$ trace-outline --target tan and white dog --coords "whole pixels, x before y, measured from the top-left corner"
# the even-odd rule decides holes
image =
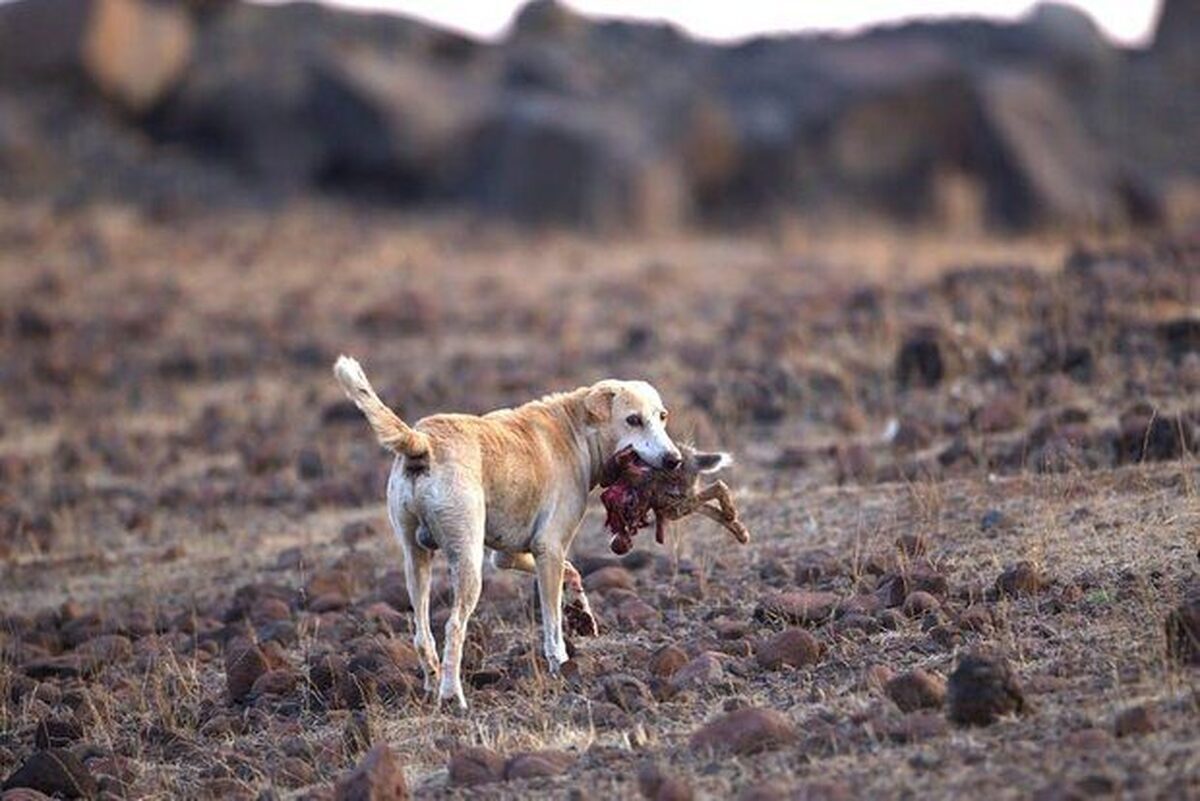
[[[467,623],[479,599],[485,548],[494,550],[494,565],[537,575],[545,656],[553,673],[568,659],[562,624],[563,584],[587,609],[578,572],[565,559],[586,509],[588,493],[598,484],[603,465],[610,456],[630,445],[648,465],[672,469],[680,465],[681,453],[666,432],[667,412],[657,391],[647,382],[610,380],[480,416],[438,413],[409,426],[378,398],[357,360],[341,355],[333,368],[336,378],[347,395],[365,415],[382,445],[397,454],[386,489],[389,517],[404,552],[406,581],[416,617],[414,643],[423,663],[426,690],[432,690],[440,673],[429,618],[431,563],[437,549],[447,553],[454,596],[446,628],[437,700],[456,699],[461,708],[467,707],[459,674]]]

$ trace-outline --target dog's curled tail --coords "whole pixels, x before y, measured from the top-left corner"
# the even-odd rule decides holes
[[[376,394],[358,361],[345,355],[340,355],[333,368],[335,376],[348,397],[366,417],[382,446],[394,452],[412,459],[423,459],[429,457],[430,443],[427,435],[411,428],[390,408]]]

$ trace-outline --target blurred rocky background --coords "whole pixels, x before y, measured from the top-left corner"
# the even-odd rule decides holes
[[[1192,0],[1166,0],[1153,42],[1141,50],[1110,43],[1086,14],[1068,5],[1045,3],[1016,23],[969,20],[906,23],[847,37],[793,35],[756,38],[736,45],[707,44],[666,25],[590,20],[551,0],[534,0],[520,11],[502,41],[482,42],[403,17],[341,11],[309,3],[263,6],[231,0],[19,0],[0,6],[0,198],[47,197],[64,208],[116,199],[164,217],[194,208],[271,205],[310,192],[398,206],[447,207],[534,224],[562,224],[603,231],[756,224],[790,215],[871,217],[907,223],[1007,230],[1144,227],[1185,218],[1199,206],[1200,54],[1200,7]]]

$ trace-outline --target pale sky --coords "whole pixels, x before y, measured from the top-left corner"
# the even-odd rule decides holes
[[[759,33],[795,31],[851,31],[866,25],[921,16],[947,16],[980,15],[1011,19],[1024,15],[1036,4],[1030,0],[569,0],[567,5],[587,14],[670,21],[699,37],[716,40],[736,39]],[[500,35],[522,3],[517,0],[331,0],[341,6],[402,12],[482,37]],[[1081,0],[1075,4],[1089,13],[1111,37],[1126,44],[1144,44],[1151,36],[1158,9],[1158,0]]]

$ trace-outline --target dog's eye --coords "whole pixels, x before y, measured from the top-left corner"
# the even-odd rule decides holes
[[[661,421],[666,422],[668,418],[668,412],[664,410],[664,411],[660,412],[660,417]]]
[[[642,427],[643,423],[642,417],[638,414],[632,414],[626,417],[626,422],[629,426],[637,428]]]

